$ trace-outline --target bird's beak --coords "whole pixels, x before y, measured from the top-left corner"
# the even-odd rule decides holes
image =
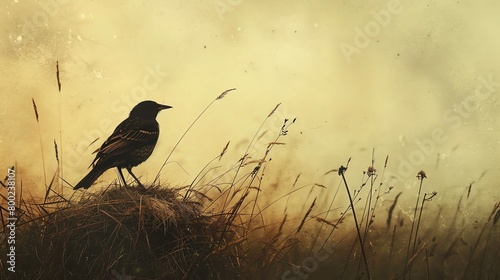
[[[166,109],[173,108],[173,107],[168,105],[158,104],[160,106],[158,108],[160,111]]]

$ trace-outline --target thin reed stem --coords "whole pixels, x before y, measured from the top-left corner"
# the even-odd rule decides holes
[[[194,125],[201,117],[211,106],[215,101],[222,99],[225,95],[231,91],[236,90],[236,88],[232,88],[225,91],[216,98],[210,102],[206,108],[199,114],[182,135],[174,146],[174,147],[168,155],[158,172],[152,184],[153,186],[158,179],[159,179],[161,172],[167,163],[173,153],[184,138],[190,130]]]
[[[412,255],[414,255],[416,251],[417,242],[421,219],[424,206],[424,203],[427,201],[431,200],[436,194],[436,192],[434,192],[430,194],[424,193],[424,196],[421,205],[418,220],[417,224],[416,229],[413,247],[412,250]],[[430,197],[427,197],[428,196]]]
[[[473,247],[472,248],[469,258],[466,265],[464,273],[464,277],[467,277],[467,273],[469,269],[476,250],[479,244],[479,243],[483,236],[486,228],[489,223],[495,214],[495,212],[499,210],[500,208],[500,202],[497,203],[496,202],[491,213],[487,220],[484,224],[479,234]]]
[[[411,243],[413,236],[413,232],[417,213],[418,205],[420,198],[423,181],[426,177],[426,175],[424,171],[420,171],[417,176],[417,177],[420,181],[419,189],[417,198],[415,206],[413,219],[411,228],[410,235],[408,242],[408,246],[407,251],[405,262],[405,267],[403,277],[405,280],[406,276],[407,271],[411,274],[411,265],[409,269],[408,267],[408,263],[410,254]],[[409,278],[411,278],[410,274]]]
[[[44,185],[47,186],[46,171],[44,155],[43,148],[43,144],[41,132],[41,129],[39,121],[39,116],[36,104],[33,98],[32,97],[32,101],[36,119],[38,128],[40,145],[41,156],[42,158],[42,163],[44,179]]]
[[[240,161],[236,169],[236,171],[232,179],[230,188],[224,201],[223,208],[226,208],[227,205],[230,200],[228,202],[228,199],[231,195],[231,190],[232,190],[238,175],[242,167],[243,167],[245,158],[248,156],[248,153],[253,143],[259,134],[267,120],[272,116],[280,105],[282,103],[278,103],[273,109],[266,117],[263,121],[251,140],[246,149],[243,156]],[[253,180],[256,177],[252,177],[252,182]],[[233,197],[235,193],[236,192],[233,192]],[[252,185],[250,183],[248,186]]]
[[[371,279],[369,268],[365,251],[362,238],[361,239],[361,234],[356,215],[353,201],[347,182],[344,174],[347,169],[347,167],[341,166],[339,169],[339,174],[342,178],[344,182],[349,199],[356,227],[358,238],[361,248],[363,258],[367,273],[368,279]],[[351,159],[349,159],[348,164],[350,160]]]
[[[60,161],[58,161],[59,169],[60,171],[59,176],[62,180],[59,180],[60,185],[60,189],[61,195],[64,195],[64,191],[62,178],[64,177],[63,166],[64,166],[63,161],[63,151],[62,124],[62,108],[61,85],[59,67],[58,61],[56,61],[56,73],[57,81],[59,96],[59,139],[59,147]]]

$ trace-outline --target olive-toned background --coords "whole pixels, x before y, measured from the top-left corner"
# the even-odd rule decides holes
[[[153,157],[136,169],[145,181],[151,181],[178,139],[202,110],[224,90],[235,87],[235,91],[214,103],[187,135],[162,173],[161,179],[175,185],[189,183],[208,161],[219,154],[226,143],[231,141],[226,158],[220,162],[222,173],[243,155],[250,140],[275,104],[282,103],[260,132],[268,131],[250,150],[253,157],[261,158],[267,144],[278,133],[284,118],[298,119],[281,140],[288,145],[274,147],[264,183],[279,182],[281,190],[289,190],[299,172],[301,185],[316,183],[335,188],[340,180],[335,174],[324,175],[327,171],[338,167],[352,157],[348,178],[355,185],[361,183],[362,173],[369,165],[375,147],[375,167],[381,172],[386,154],[389,158],[385,184],[405,193],[401,201],[414,200],[417,186],[416,173],[423,168],[428,176],[425,192],[438,191],[437,201],[443,205],[456,201],[473,180],[472,198],[487,211],[498,198],[499,118],[498,94],[500,90],[498,27],[500,23],[497,13],[500,4],[493,1],[427,1],[416,3],[404,1],[285,1],[275,2],[256,0],[184,1],[9,1],[0,6],[0,89],[0,152],[2,175],[13,163],[18,165],[18,178],[34,195],[45,190],[41,150],[42,144],[47,182],[57,169],[53,141],[60,145],[64,179],[74,185],[86,172],[95,150],[137,102],[148,99],[174,106],[157,117],[162,131]],[[109,183],[116,178],[115,171],[108,171],[101,180]],[[56,60],[59,64],[62,92],[57,91]],[[38,106],[39,128],[33,111],[32,97]],[[275,191],[264,187],[263,196],[274,196]],[[302,205],[304,196],[295,196],[292,202]],[[97,136],[101,138],[88,147]]]

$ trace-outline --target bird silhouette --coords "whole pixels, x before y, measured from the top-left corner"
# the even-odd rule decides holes
[[[116,167],[124,183],[126,183],[122,171],[124,167],[136,181],[141,188],[146,189],[132,172],[132,168],[140,164],[149,158],[153,151],[158,140],[159,134],[159,125],[155,118],[161,110],[172,108],[171,106],[159,104],[149,100],[138,103],[131,111],[129,117],[120,123],[109,138],[104,142],[100,148],[93,152],[97,154],[91,165],[92,169],[73,189],[76,190],[82,188],[88,189],[105,171],[111,168]]]

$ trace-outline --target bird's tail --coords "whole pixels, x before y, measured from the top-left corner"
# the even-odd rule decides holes
[[[79,183],[74,186],[73,190],[76,190],[83,187],[83,188],[87,189],[107,170],[104,168],[93,168]]]

